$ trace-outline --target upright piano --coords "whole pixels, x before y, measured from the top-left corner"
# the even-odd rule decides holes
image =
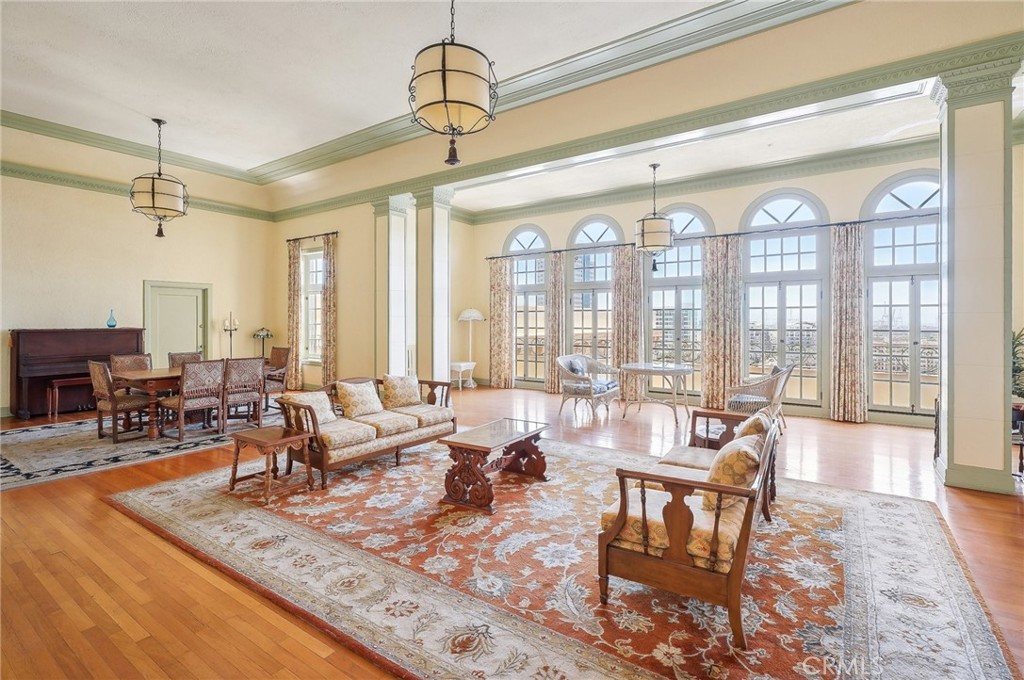
[[[24,419],[47,412],[46,395],[47,382],[56,378],[67,378],[89,375],[88,360],[108,362],[111,354],[128,354],[144,352],[143,328],[94,328],[90,329],[20,329],[11,331],[10,404],[11,412]],[[92,388],[80,385],[61,392],[61,410],[78,410],[88,407],[92,401]]]

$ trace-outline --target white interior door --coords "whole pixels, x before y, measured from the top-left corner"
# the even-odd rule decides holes
[[[152,353],[154,366],[162,367],[167,365],[168,352],[201,351],[205,353],[205,330],[207,288],[169,284],[153,284],[147,286],[146,326],[148,351]]]

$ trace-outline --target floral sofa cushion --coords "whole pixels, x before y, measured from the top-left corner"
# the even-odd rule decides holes
[[[686,547],[696,566],[705,569],[711,570],[710,548],[714,530],[715,512],[703,509],[700,496],[686,496],[685,502],[691,511],[694,519]],[[744,504],[734,504],[722,510],[719,525],[717,558],[713,570],[720,573],[728,573],[732,565],[745,511]],[[660,557],[669,546],[667,531],[663,519],[663,508],[672,498],[668,492],[648,489],[646,495],[648,553]],[[629,515],[626,523],[612,544],[622,548],[638,552],[644,552],[640,492],[639,488],[629,489]],[[614,502],[602,512],[602,531],[608,529],[614,522],[619,512],[619,502]]]
[[[732,440],[723,446],[716,454],[707,473],[707,482],[740,487],[749,487],[758,472],[761,440],[761,435],[750,435]],[[713,510],[719,494],[712,492],[704,492],[703,508],[707,510]],[[722,508],[727,507],[739,502],[740,497],[722,493]]]
[[[311,406],[317,418],[318,424],[322,427],[326,424],[337,420],[330,398],[325,392],[319,390],[311,392],[291,393],[282,399],[286,401]]]
[[[375,428],[378,438],[413,430],[420,426],[416,417],[385,410],[378,413],[366,414],[353,418],[356,422],[366,424]]]
[[[343,414],[347,417],[352,418],[365,415],[378,413],[385,410],[378,395],[375,381],[357,383],[337,382],[336,386],[337,400],[342,409]]]
[[[454,410],[448,407],[426,404],[415,404],[417,405],[396,407],[388,410],[417,418],[419,426],[423,427],[453,420],[455,416]]]
[[[710,466],[714,458],[718,451],[711,449],[681,445],[671,447],[659,463],[703,470],[707,470]]]
[[[377,435],[376,429],[371,425],[340,418],[320,427],[320,438],[324,448],[328,450],[341,448],[374,440]]]
[[[410,406],[421,403],[420,385],[417,376],[398,376],[385,374],[383,378],[382,387],[383,406],[388,409],[394,409],[395,407]]]

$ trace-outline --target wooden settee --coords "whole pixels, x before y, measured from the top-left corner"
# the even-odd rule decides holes
[[[769,489],[780,425],[776,418],[766,418],[764,434],[738,438],[730,446],[757,449],[756,469],[749,483],[739,486],[708,482],[708,468],[718,451],[693,447],[676,447],[659,463],[647,470],[618,469],[619,501],[604,510],[599,538],[599,578],[601,603],[608,604],[608,576],[615,576],[726,607],[735,644],[742,649],[746,647],[741,615],[740,596],[751,538],[759,511],[770,522]],[[706,509],[704,494],[709,494],[711,509]]]

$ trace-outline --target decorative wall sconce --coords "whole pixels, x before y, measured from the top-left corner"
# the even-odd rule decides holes
[[[233,334],[238,331],[239,325],[238,320],[233,316],[233,312],[229,312],[229,318],[224,320],[223,330],[229,334],[229,357],[233,358]]]

